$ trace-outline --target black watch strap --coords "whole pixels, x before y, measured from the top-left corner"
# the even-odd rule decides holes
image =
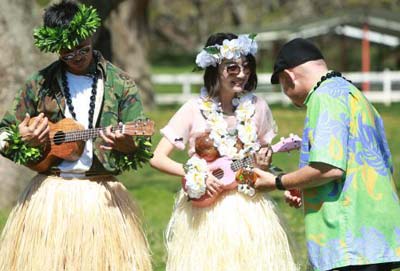
[[[282,177],[284,174],[285,173],[280,173],[282,174],[277,175],[275,179],[275,185],[278,190],[285,190],[287,189],[283,186],[282,181]]]

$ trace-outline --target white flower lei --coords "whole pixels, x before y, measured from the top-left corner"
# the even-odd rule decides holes
[[[254,33],[249,35],[239,35],[237,39],[228,40],[228,39],[223,40],[222,45],[216,44],[218,45],[209,46],[202,49],[196,58],[196,63],[199,68],[204,69],[209,66],[214,66],[215,68],[217,64],[221,63],[222,59],[235,59],[240,58],[241,54],[245,56],[249,54],[255,56],[258,46],[254,39],[256,35]]]
[[[207,166],[207,162],[203,159],[196,157],[198,156],[192,156],[186,163],[184,167],[185,171],[186,187],[186,191],[190,198],[195,198],[197,199],[204,195],[206,191],[206,185],[205,181],[207,177],[208,170]]]
[[[231,132],[228,131],[228,126],[223,117],[222,109],[220,103],[217,103],[207,95],[206,88],[201,89],[201,96],[199,100],[199,104],[203,114],[206,118],[208,128],[211,130],[210,135],[214,142],[214,145],[218,150],[221,156],[227,156],[233,159],[242,159],[260,148],[257,136],[256,127],[252,119],[255,113],[255,107],[253,103],[253,94],[249,93],[233,100],[234,105],[237,106],[235,113],[237,124],[235,130]],[[206,179],[208,175],[207,161],[196,156],[192,156],[186,163],[184,167],[185,171],[186,187],[186,191],[190,198],[198,199],[206,193]],[[239,186],[239,191],[253,197],[255,192],[254,188]],[[238,137],[243,144],[243,148],[239,151],[235,146],[237,142]]]
[[[254,94],[249,93],[233,100],[234,105],[237,105],[235,112],[237,122],[236,129],[230,132],[228,130],[228,125],[224,119],[220,103],[217,103],[205,94],[206,91],[203,87],[201,97],[199,100],[201,110],[206,119],[208,127],[211,130],[210,137],[214,141],[214,145],[218,150],[221,156],[226,156],[233,159],[241,159],[258,150],[260,147],[257,136],[256,126],[252,119],[255,113],[255,106],[253,102]],[[237,138],[239,138],[243,144],[243,148],[239,151],[236,147]]]
[[[8,138],[10,134],[9,133],[4,131],[5,132],[1,132],[0,135],[0,151],[4,151],[3,150],[7,145],[7,138]]]

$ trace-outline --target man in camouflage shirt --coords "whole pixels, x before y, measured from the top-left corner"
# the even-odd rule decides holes
[[[75,74],[91,76],[97,73],[99,78],[103,81],[104,89],[97,89],[96,104],[94,115],[97,119],[97,127],[104,127],[122,122],[124,123],[144,118],[140,98],[134,81],[124,72],[103,58],[100,52],[92,50],[92,40],[88,38],[77,45],[74,50],[64,49],[60,50],[60,59],[30,77],[22,88],[18,90],[11,108],[0,123],[0,131],[13,124],[21,122],[20,126],[22,138],[33,147],[41,145],[47,140],[49,130],[46,121],[56,122],[64,118],[68,110],[62,82],[62,75],[65,69]],[[94,142],[94,160],[89,173],[102,172],[120,173],[126,166],[121,157],[125,154],[132,154],[136,149],[132,137],[123,135],[117,132],[115,134],[108,130],[106,134]],[[29,118],[26,114],[39,117],[32,124],[28,125]],[[3,149],[2,155],[11,158]],[[141,159],[131,155],[132,159]],[[110,146],[101,147],[106,143]]]
[[[50,6],[44,14],[44,26],[34,31],[35,44],[41,51],[59,53],[59,60],[31,76],[22,88],[17,92],[11,108],[0,123],[0,148],[1,154],[17,163],[33,166],[44,157],[43,150],[51,137],[50,124],[71,117],[84,128],[106,127],[95,140],[87,139],[82,155],[71,161],[62,160],[34,178],[23,193],[17,205],[11,213],[0,240],[0,270],[151,270],[147,243],[136,215],[136,209],[124,186],[113,176],[124,170],[136,167],[150,158],[149,141],[145,138],[136,139],[110,127],[144,118],[139,95],[135,83],[128,75],[103,58],[100,52],[93,50],[91,36],[100,24],[100,20],[95,9],[67,1]]]
[[[68,109],[65,97],[63,93],[62,80],[63,66],[67,63],[62,60],[58,60],[29,78],[23,87],[18,90],[11,108],[0,123],[0,129],[20,122],[21,136],[27,141],[32,142],[31,146],[39,146],[48,140],[48,120],[54,123],[64,118]],[[97,89],[95,115],[98,115],[97,127],[106,127],[121,122],[125,123],[144,118],[140,99],[137,88],[133,80],[124,72],[103,58],[99,51],[92,51],[90,46],[90,51],[85,55],[79,57],[78,61],[86,61],[91,63],[88,69],[89,73],[96,71],[103,80],[104,90]],[[136,148],[132,137],[123,135],[117,132],[113,133],[107,129],[104,136],[97,138],[94,143],[94,161],[87,174],[106,171],[115,174],[120,173],[122,165],[118,164],[117,157],[135,152]],[[89,39],[77,46],[78,50],[85,45],[91,45],[91,40]],[[39,117],[28,126],[29,118],[26,114]],[[94,62],[94,56],[98,57],[98,63]],[[115,146],[110,152],[109,145]]]

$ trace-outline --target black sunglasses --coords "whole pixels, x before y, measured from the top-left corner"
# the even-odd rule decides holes
[[[61,56],[61,59],[65,61],[69,61],[73,60],[77,55],[82,56],[86,55],[90,52],[91,48],[91,45],[88,45],[76,50],[75,50],[72,52]]]

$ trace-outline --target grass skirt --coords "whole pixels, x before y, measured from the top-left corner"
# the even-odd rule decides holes
[[[0,240],[0,271],[36,271],[40,270],[59,271],[75,271],[79,270],[94,271],[144,271],[151,270],[150,258],[146,239],[141,229],[140,222],[136,216],[138,211],[125,188],[115,177],[109,176],[93,177],[82,179],[65,179],[53,176],[37,175],[30,183],[21,196],[16,206],[10,214]]]
[[[275,205],[266,194],[258,193],[252,198],[236,191],[232,191],[223,194],[214,205],[206,208],[197,208],[192,206],[182,192],[179,196],[167,232],[167,240],[168,258],[166,271],[241,271],[245,270],[260,271],[288,271],[297,270],[290,247],[288,237],[275,210]]]

